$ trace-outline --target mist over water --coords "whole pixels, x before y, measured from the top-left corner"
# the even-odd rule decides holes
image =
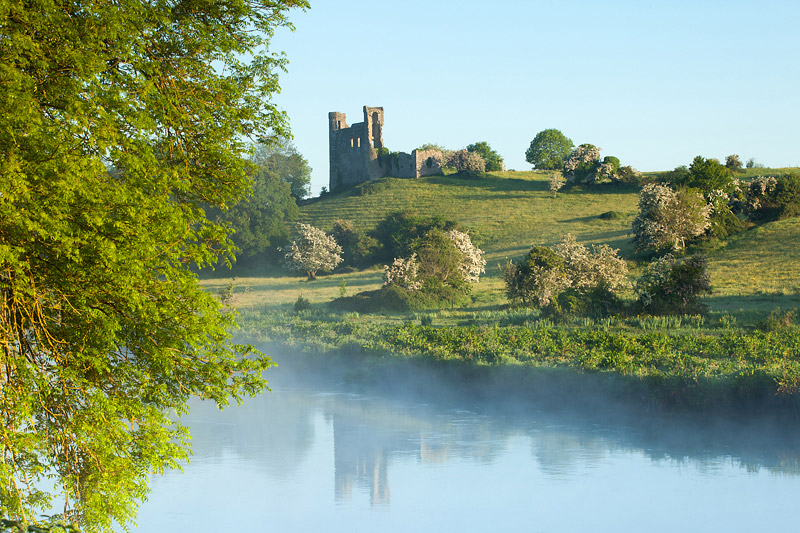
[[[795,528],[796,495],[800,493],[800,434],[795,425],[755,418],[743,420],[697,419],[648,413],[618,413],[599,405],[591,409],[506,401],[464,391],[444,391],[452,385],[397,375],[396,387],[352,387],[347,373],[324,372],[330,379],[310,380],[292,373],[287,362],[269,376],[273,391],[221,412],[209,404],[196,403],[186,420],[192,431],[194,457],[183,473],[172,472],[152,480],[153,493],[140,511],[138,531],[511,531],[748,531]]]

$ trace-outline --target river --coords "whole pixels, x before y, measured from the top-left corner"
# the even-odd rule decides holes
[[[742,421],[696,420],[643,413],[635,416],[597,416],[602,409],[589,411],[541,408],[535,404],[493,406],[465,395],[444,400],[354,389],[329,383],[310,386],[295,380],[281,381],[279,372],[271,380],[273,390],[220,413],[212,404],[195,403],[184,421],[191,427],[194,455],[182,472],[169,472],[152,480],[150,499],[142,505],[137,522],[139,532],[177,531],[208,532],[254,531],[399,532],[500,531],[562,532],[647,531],[652,532],[797,530],[796,504],[800,488],[800,435],[795,424],[774,423],[758,419]]]

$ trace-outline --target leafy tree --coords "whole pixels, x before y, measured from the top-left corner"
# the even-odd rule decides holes
[[[684,249],[688,239],[701,235],[710,225],[711,208],[699,193],[683,189],[677,192],[663,185],[648,184],[642,188],[639,198],[639,213],[632,224],[633,240],[636,250],[657,250],[678,251]]]
[[[725,167],[732,173],[737,173],[742,172],[743,168],[743,164],[737,154],[731,154],[726,157],[725,163]]]
[[[250,258],[262,254],[268,250],[277,248],[286,244],[290,234],[289,227],[297,220],[299,210],[290,190],[290,186],[275,173],[260,167],[253,179],[252,193],[241,200],[227,211],[212,210],[211,214],[216,213],[219,220],[231,225],[233,242],[239,250],[238,257]]]
[[[503,158],[494,150],[490,146],[487,142],[483,141],[466,146],[467,151],[479,154],[485,162],[485,171],[504,171],[505,169]]]
[[[257,165],[260,174],[270,173],[276,175],[290,186],[291,194],[295,199],[302,199],[308,196],[312,170],[307,161],[297,150],[295,146],[285,137],[280,137],[275,144],[256,144],[251,160]]]
[[[287,26],[287,9],[308,6],[305,0],[213,3],[118,1],[113,3],[64,1],[57,4],[6,2],[0,10],[0,294],[0,421],[0,515],[27,524],[51,507],[53,482],[66,497],[63,520],[90,530],[110,530],[114,522],[125,524],[134,517],[138,500],[146,495],[148,476],[174,466],[187,455],[188,431],[171,415],[185,413],[190,396],[211,399],[221,406],[264,388],[262,372],[272,362],[248,346],[231,344],[229,329],[234,320],[208,292],[201,289],[191,268],[214,264],[221,257],[231,257],[232,246],[223,227],[206,219],[202,206],[231,206],[248,191],[243,138],[287,133],[286,116],[275,108],[270,96],[278,90],[276,73],[286,60],[264,52],[276,26]]]
[[[731,185],[733,180],[729,169],[715,159],[706,159],[701,156],[697,156],[689,167],[686,175],[679,177],[677,181],[673,182],[676,186],[697,189],[705,193],[709,193],[715,190],[727,190]]]
[[[372,234],[380,245],[375,258],[381,261],[390,261],[398,257],[407,257],[415,251],[416,242],[427,234],[431,229],[439,229],[443,231],[461,228],[457,222],[438,216],[429,216],[419,215],[410,211],[398,211],[389,214],[378,223]]]
[[[531,142],[529,147],[526,152],[526,161],[530,163],[538,170],[559,170],[563,168],[563,163],[565,159],[571,152],[574,146],[572,140],[565,136],[560,130],[554,129],[547,129],[538,133]]]
[[[342,262],[342,249],[336,242],[334,238],[326,234],[322,230],[310,225],[300,223],[298,227],[299,236],[285,249],[285,263],[288,268],[306,273],[309,280],[315,280],[319,271],[331,271]]]

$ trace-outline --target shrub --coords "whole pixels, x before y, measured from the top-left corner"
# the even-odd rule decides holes
[[[439,229],[443,231],[461,228],[457,222],[437,216],[422,216],[410,211],[398,211],[389,214],[378,223],[372,234],[378,243],[374,259],[378,261],[391,261],[397,257],[407,257],[414,252],[414,242],[423,237],[432,229]]]
[[[416,254],[412,254],[408,259],[396,258],[391,265],[384,266],[384,281],[383,286],[394,285],[410,290],[418,290],[423,286],[419,280],[419,265]]]
[[[638,303],[644,311],[654,314],[680,314],[705,312],[705,306],[698,300],[702,295],[711,293],[710,279],[707,273],[707,261],[705,257],[700,255],[694,255],[684,259],[677,259],[669,254],[650,263],[636,283],[635,288]]]
[[[628,270],[625,261],[618,257],[617,252],[606,245],[592,246],[591,250],[581,244],[577,243],[574,236],[567,234],[561,242],[554,247],[555,254],[563,260],[568,279],[569,286],[579,291],[588,291],[599,289],[614,292],[628,287],[627,274]]]
[[[544,307],[548,305],[556,298],[558,294],[569,286],[569,282],[564,264],[564,260],[549,248],[541,246],[534,246],[526,256],[518,262],[509,262],[502,267],[502,273],[506,288],[506,294],[510,301],[518,301],[527,306]]]
[[[335,221],[329,234],[341,247],[342,251],[341,255],[343,259],[341,265],[343,267],[351,266],[362,267],[368,266],[374,262],[376,253],[378,246],[378,241],[364,232],[357,229],[352,221],[339,219]]]
[[[594,182],[596,170],[600,159],[600,149],[590,144],[582,144],[575,148],[564,161],[563,171],[568,185]]]
[[[639,196],[639,213],[632,223],[633,240],[636,250],[675,251],[684,249],[688,240],[704,233],[710,224],[709,220],[712,208],[707,205],[701,194],[683,189],[677,192],[665,186],[647,183],[642,189]]]
[[[298,298],[294,304],[294,312],[300,312],[309,309],[311,305],[310,301],[302,296],[298,296]]]

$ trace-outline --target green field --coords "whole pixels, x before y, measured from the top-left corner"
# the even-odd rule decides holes
[[[371,230],[388,212],[410,210],[422,214],[435,214],[456,220],[471,230],[487,261],[486,274],[475,288],[472,303],[465,312],[497,309],[507,303],[497,266],[508,258],[519,258],[535,244],[553,245],[569,232],[582,243],[603,243],[619,249],[624,258],[633,259],[629,236],[631,223],[637,212],[638,193],[635,188],[608,188],[598,192],[575,189],[559,193],[555,199],[549,191],[549,174],[545,172],[501,172],[488,174],[485,179],[464,179],[448,176],[408,180],[387,178],[385,187],[371,194],[359,195],[352,190],[330,195],[301,207],[301,221],[328,230],[336,219],[352,220],[360,229]],[[761,319],[773,310],[800,307],[800,219],[787,219],[752,228],[733,237],[721,247],[708,252],[710,273],[714,292],[707,300],[712,312],[731,314],[747,322]],[[203,283],[214,292],[234,284],[236,306],[240,309],[278,310],[289,308],[301,295],[315,304],[323,304],[339,296],[378,288],[382,281],[382,269],[380,265],[363,271],[325,275],[313,282],[275,267],[237,269],[235,278],[213,278]],[[752,169],[744,176],[782,173],[790,169]],[[598,216],[609,211],[619,213],[618,218],[602,219]],[[632,276],[640,269],[631,260]]]

